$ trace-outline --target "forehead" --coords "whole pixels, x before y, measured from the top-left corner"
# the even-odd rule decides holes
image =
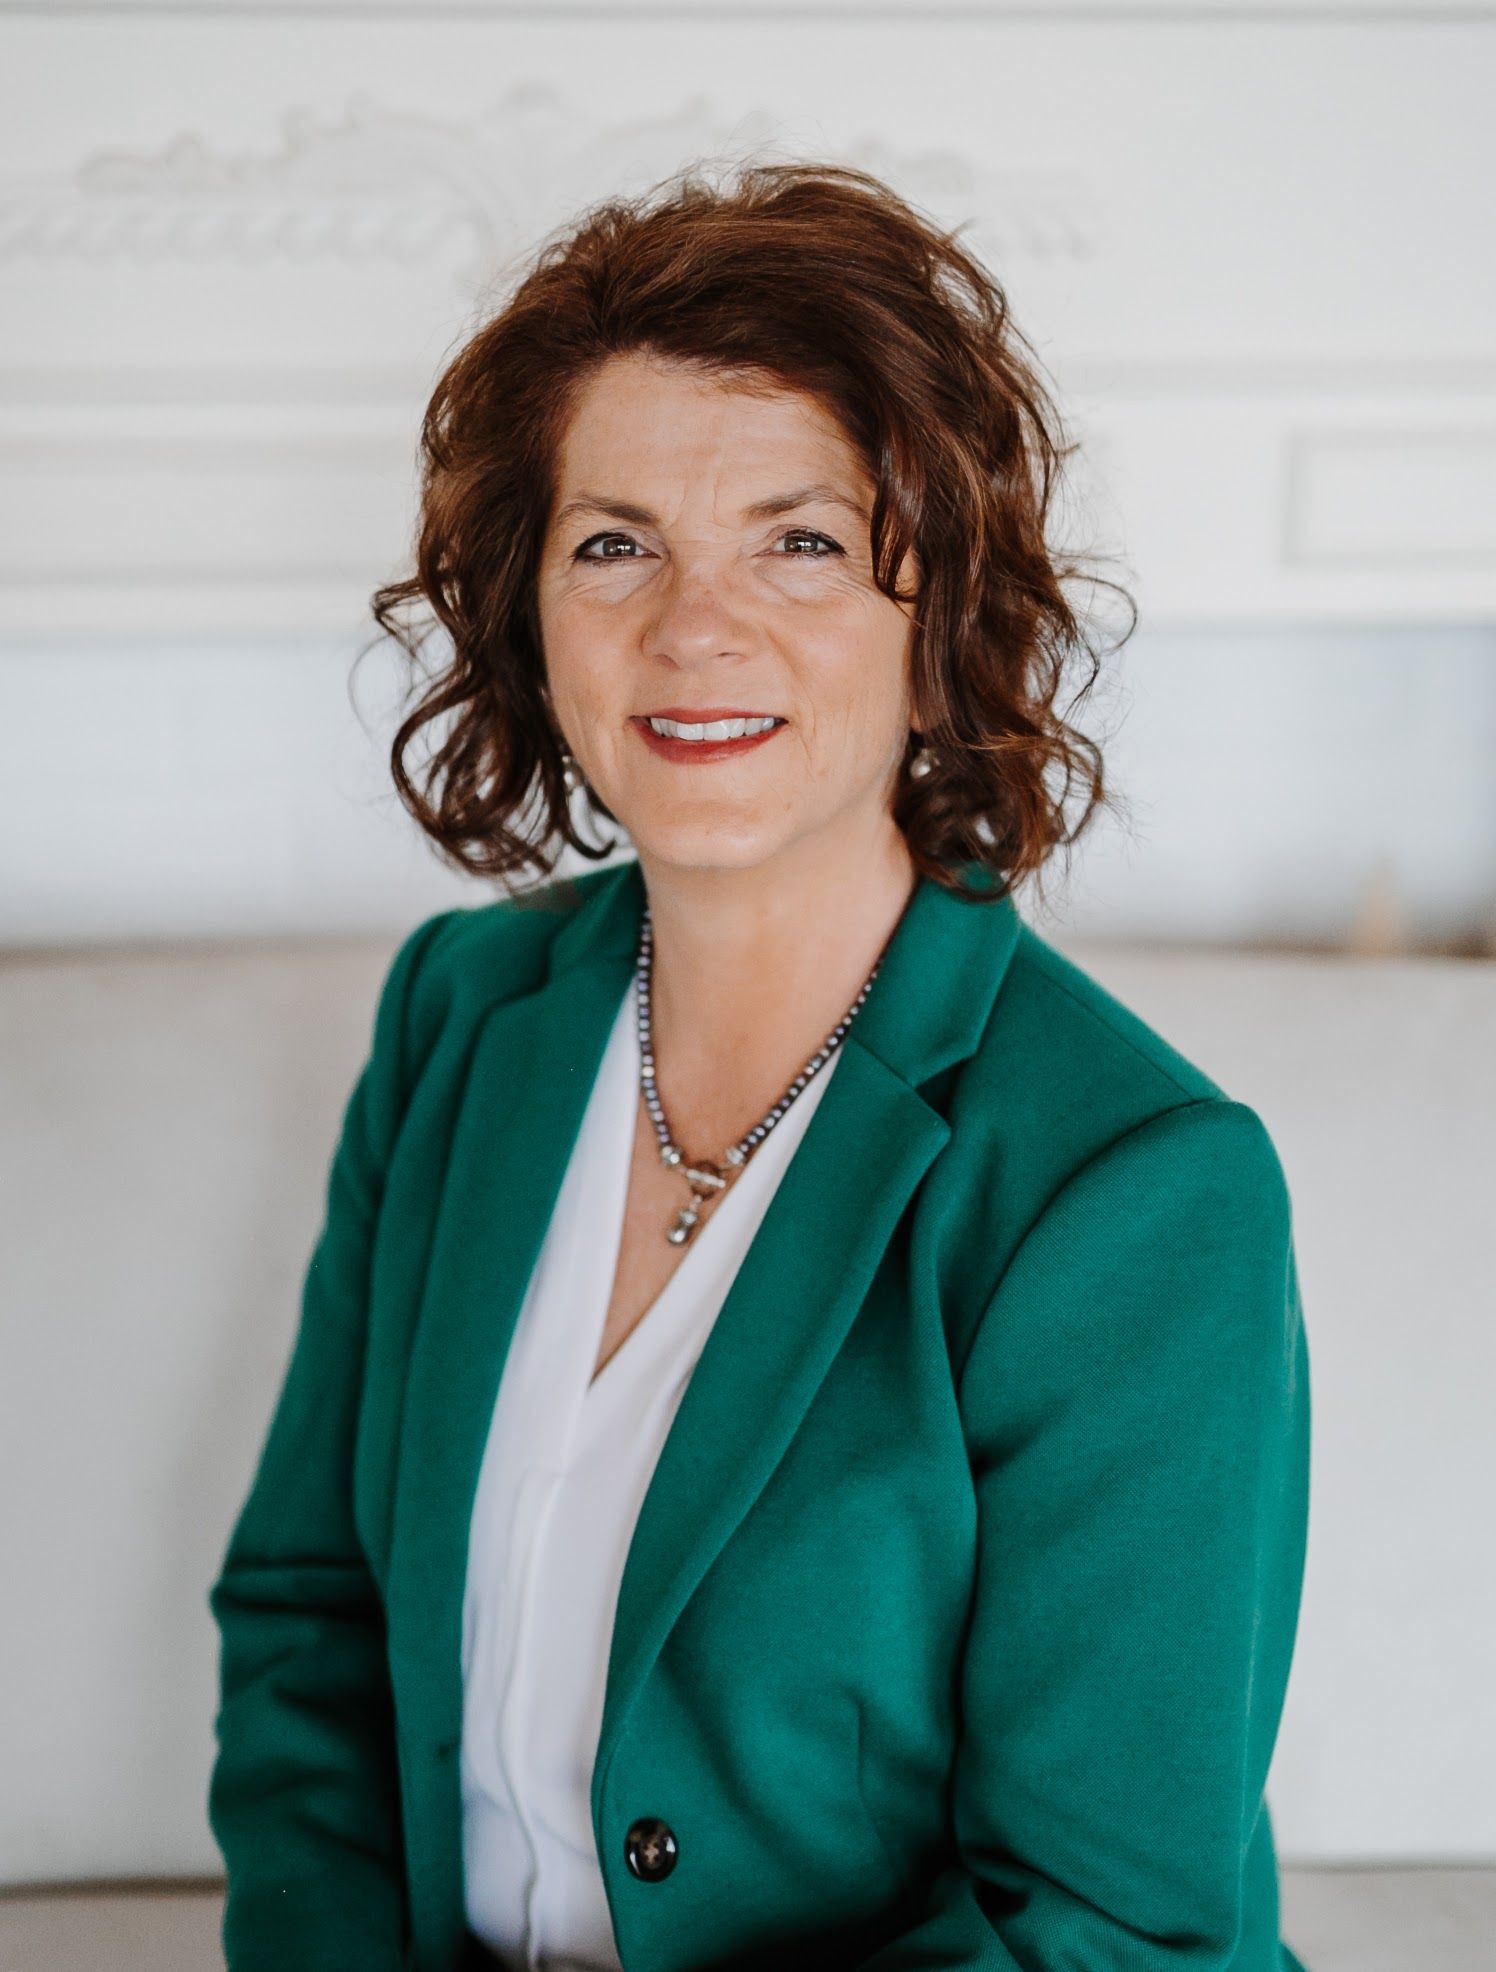
[[[750,476],[768,469],[780,477],[797,462],[814,469],[816,478],[833,480],[849,488],[863,485],[867,476],[859,454],[829,411],[816,398],[765,379],[703,369],[642,354],[609,358],[580,389],[558,453],[558,479],[565,487],[606,467],[615,478],[624,471],[633,479],[658,475]]]

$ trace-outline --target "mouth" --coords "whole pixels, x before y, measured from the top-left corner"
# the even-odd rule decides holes
[[[736,757],[768,742],[787,722],[779,715],[729,707],[669,707],[647,714],[635,715],[628,721],[657,756],[676,761],[704,762]]]

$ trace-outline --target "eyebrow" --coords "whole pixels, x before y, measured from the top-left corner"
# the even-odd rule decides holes
[[[742,518],[750,521],[768,519],[809,504],[824,503],[839,505],[866,522],[869,516],[861,504],[833,486],[816,483],[752,503],[742,510]],[[563,504],[554,518],[558,526],[575,516],[586,512],[602,514],[640,526],[658,525],[658,517],[646,507],[614,496],[585,492]]]

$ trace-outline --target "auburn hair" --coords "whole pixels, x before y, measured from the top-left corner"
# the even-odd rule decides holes
[[[421,487],[413,572],[374,591],[371,613],[413,667],[390,762],[400,800],[449,862],[505,882],[527,871],[548,876],[567,845],[594,861],[610,855],[620,840],[591,841],[574,813],[562,738],[548,707],[535,581],[555,495],[558,454],[578,390],[610,357],[637,352],[813,396],[855,445],[877,490],[871,517],[872,562],[880,591],[914,605],[911,685],[922,728],[911,733],[891,806],[918,870],[963,895],[993,894],[987,882],[968,888],[960,866],[975,861],[1005,890],[1039,871],[1057,846],[1071,844],[1109,795],[1099,747],[1063,716],[1095,685],[1102,649],[1063,591],[1080,567],[1049,542],[1048,523],[1065,460],[1074,451],[998,280],[946,232],[871,174],[837,163],[749,162],[719,186],[698,161],[634,198],[610,197],[546,240],[521,267],[503,304],[460,348],[436,383],[421,428]],[[405,758],[424,729],[438,724],[437,741],[413,777]],[[919,571],[918,597],[901,597],[894,580],[909,550]],[[1067,706],[1058,706],[1072,659],[1086,668]],[[617,824],[594,790],[581,786],[581,806]]]

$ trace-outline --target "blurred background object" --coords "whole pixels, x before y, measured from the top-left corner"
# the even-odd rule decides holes
[[[1077,440],[1065,539],[1138,599],[1140,626],[1076,714],[1103,746],[1128,816],[1104,816],[1025,914],[1269,1123],[1292,1186],[1316,1400],[1313,1519],[1298,1652],[1269,1792],[1285,1868],[1285,1933],[1314,1972],[1476,1972],[1496,1935],[1496,1584],[1489,1559],[1496,1351],[1489,1255],[1496,1184],[1496,258],[1495,8],[1471,4],[972,4],[419,5],[416,0],[56,0],[0,6],[0,1237],[7,1258],[0,1410],[0,1566],[14,1615],[0,1630],[0,1964],[37,1972],[216,1963],[215,1854],[204,1812],[216,1665],[205,1595],[285,1361],[339,1111],[366,1044],[376,985],[400,935],[425,912],[492,894],[435,862],[388,782],[401,672],[365,614],[368,591],[405,563],[420,415],[437,371],[543,235],[607,193],[640,190],[690,161],[816,155],[861,164],[955,227],[997,273]]]

